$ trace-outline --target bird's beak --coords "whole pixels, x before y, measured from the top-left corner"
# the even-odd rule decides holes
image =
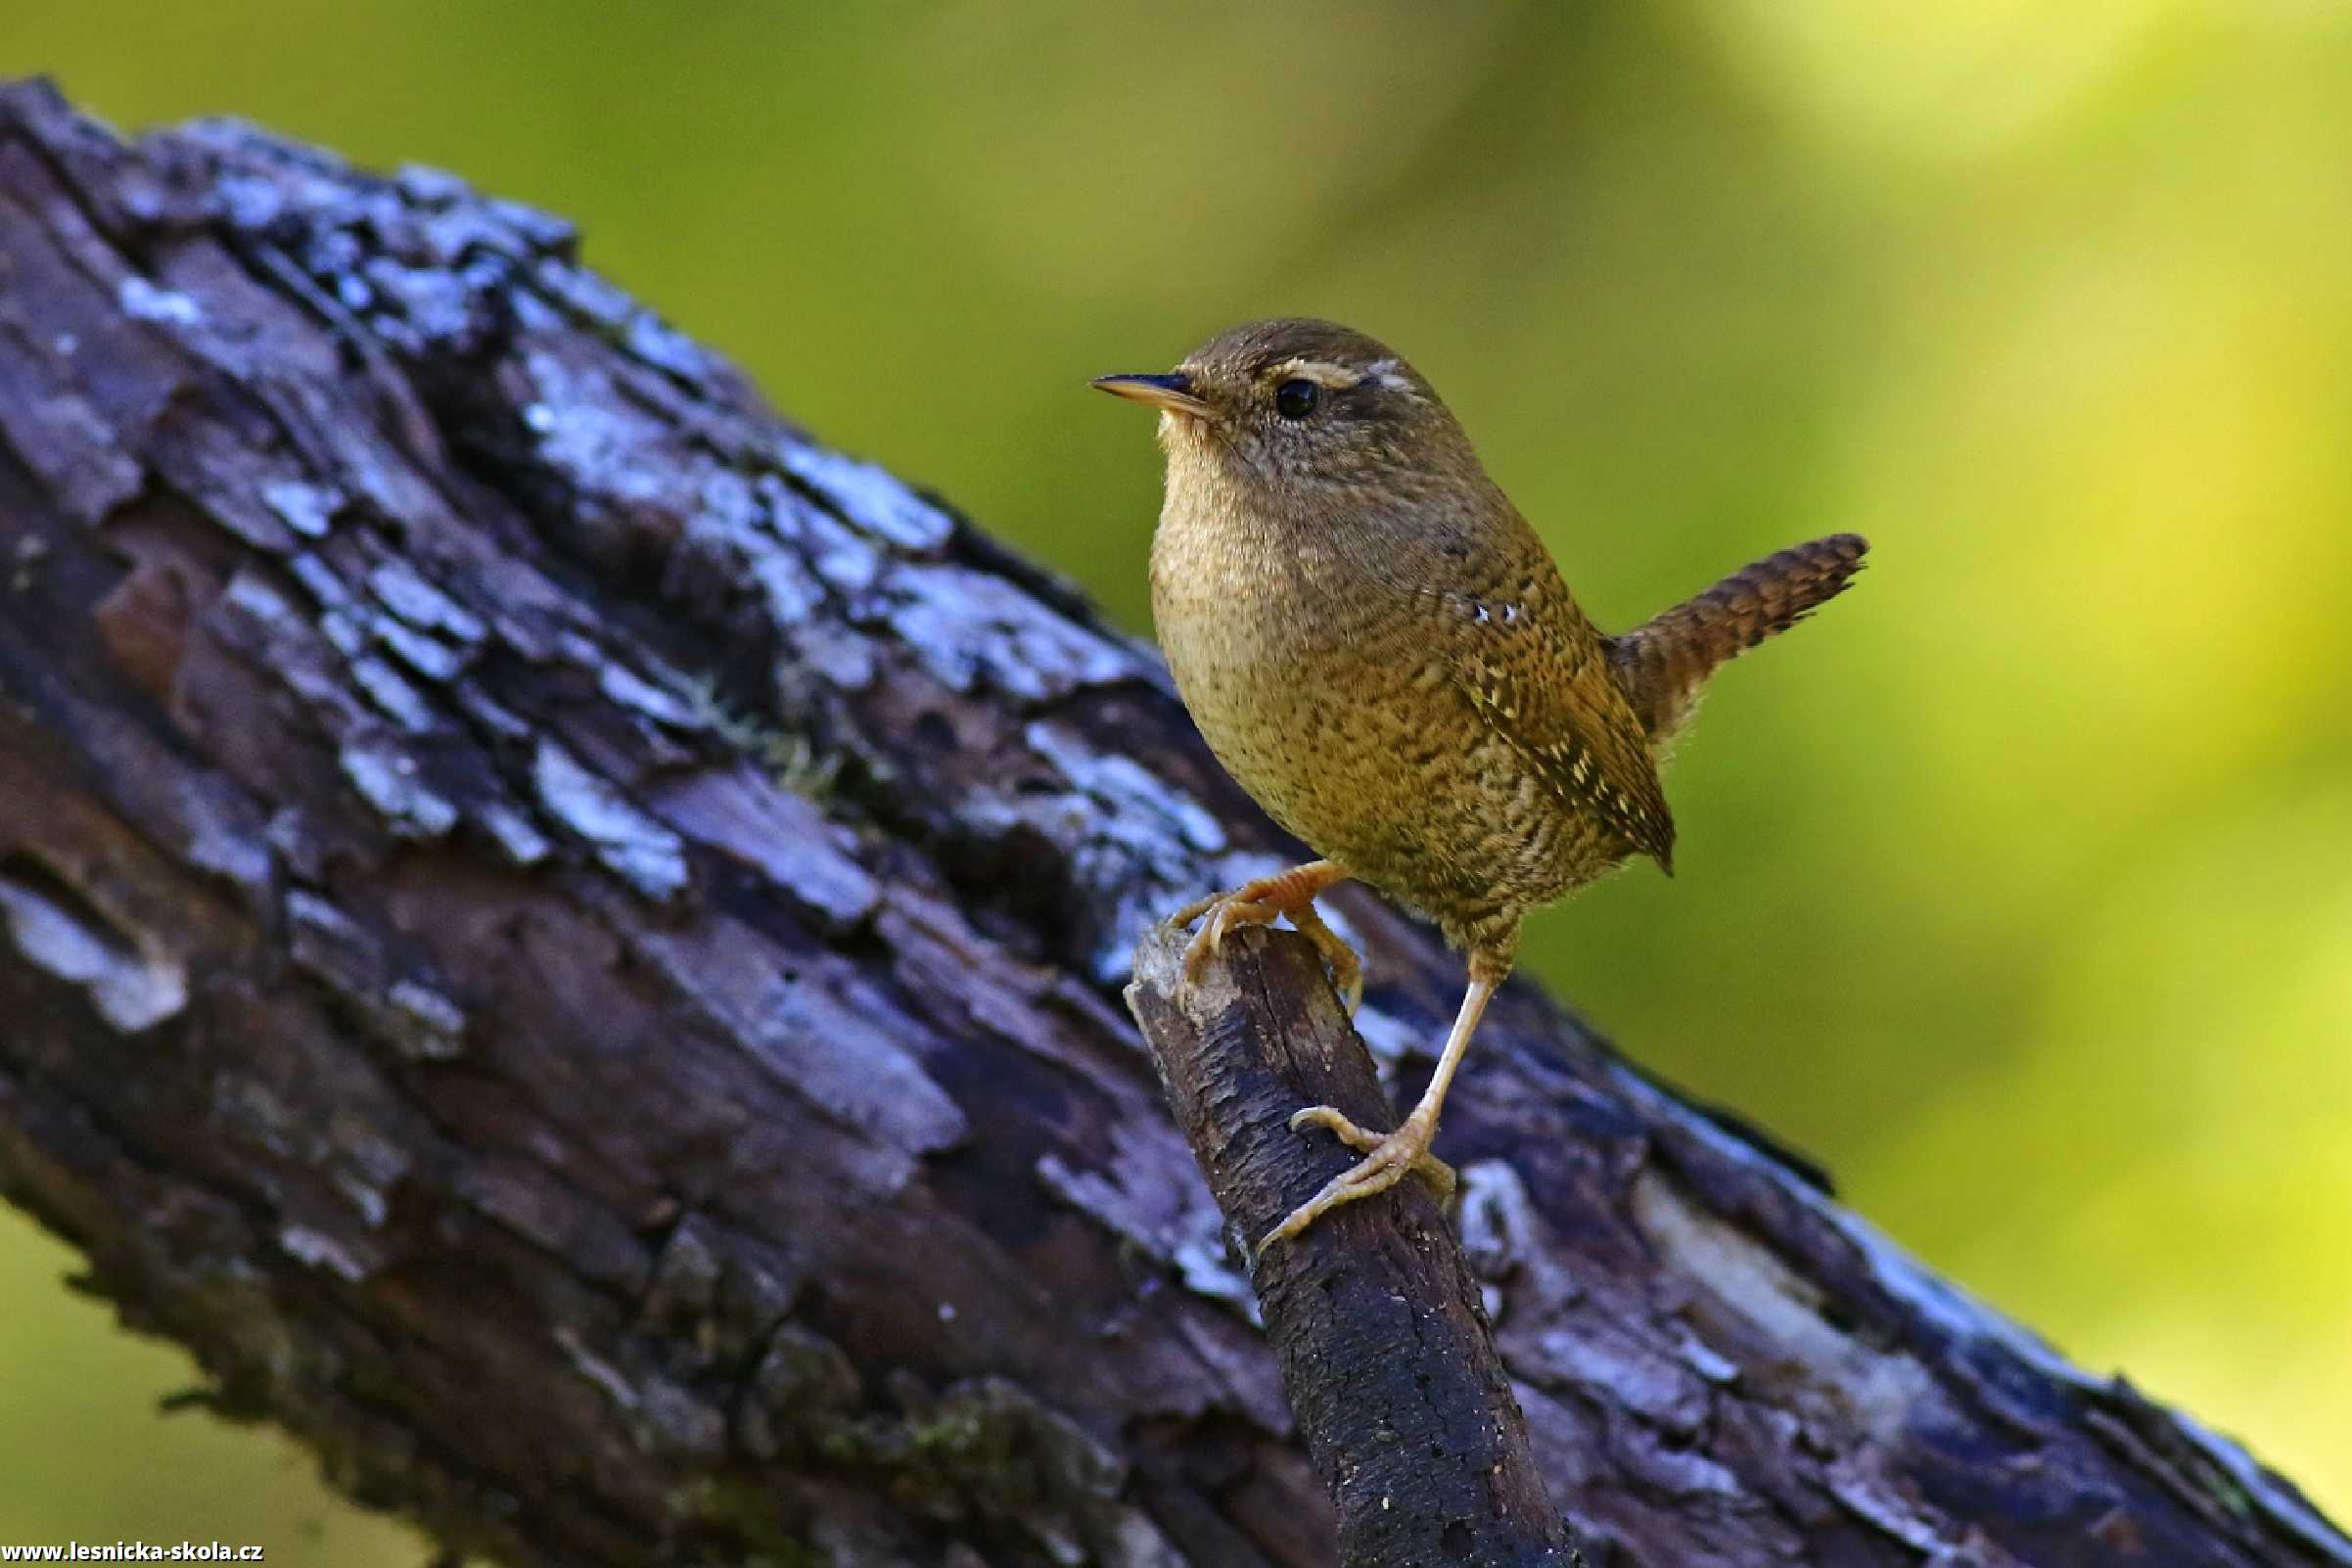
[[[1125,374],[1100,377],[1089,383],[1095,388],[1118,396],[1154,406],[1168,412],[1198,418],[1211,414],[1210,405],[1194,394],[1191,378],[1179,372],[1162,375],[1144,374]]]

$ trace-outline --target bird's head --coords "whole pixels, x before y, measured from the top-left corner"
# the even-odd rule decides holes
[[[1327,321],[1283,317],[1235,327],[1194,350],[1173,373],[1105,375],[1093,387],[1161,410],[1160,437],[1169,453],[1171,488],[1192,480],[1214,479],[1244,488],[1266,503],[1329,501],[1335,492],[1369,490],[1392,496],[1482,472],[1458,425],[1424,378],[1391,349],[1362,334]]]

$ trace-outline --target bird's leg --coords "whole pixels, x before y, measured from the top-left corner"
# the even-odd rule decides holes
[[[1436,1187],[1441,1201],[1451,1197],[1456,1183],[1453,1170],[1430,1152],[1444,1099],[1490,997],[1508,972],[1508,961],[1475,949],[1470,958],[1469,981],[1463,1001],[1428,1085],[1411,1112],[1395,1131],[1384,1135],[1361,1129],[1334,1106],[1307,1106],[1290,1117],[1289,1126],[1294,1132],[1314,1126],[1323,1127],[1367,1157],[1338,1176],[1266,1235],[1259,1247],[1297,1235],[1329,1210],[1386,1190],[1410,1172],[1420,1174]]]
[[[1202,967],[1228,932],[1243,926],[1268,923],[1284,916],[1316,946],[1351,1016],[1362,997],[1362,966],[1360,957],[1321,918],[1313,901],[1318,895],[1349,877],[1349,872],[1327,859],[1310,862],[1191,903],[1169,918],[1168,927],[1180,930],[1206,914],[1208,918],[1185,951],[1184,970],[1187,983],[1197,983]]]

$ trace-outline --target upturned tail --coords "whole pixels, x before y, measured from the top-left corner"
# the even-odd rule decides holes
[[[1703,592],[1607,642],[1610,666],[1654,747],[1670,739],[1691,715],[1706,679],[1716,668],[1791,625],[1839,593],[1862,567],[1868,543],[1857,534],[1837,534],[1783,549],[1740,570]]]

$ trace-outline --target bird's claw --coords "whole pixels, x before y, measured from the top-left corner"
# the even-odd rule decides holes
[[[1322,957],[1348,1016],[1352,1018],[1360,1007],[1363,992],[1363,963],[1355,950],[1330,928],[1313,902],[1289,911],[1293,923],[1315,946]]]
[[[1320,1126],[1367,1157],[1327,1182],[1315,1195],[1301,1205],[1260,1241],[1260,1249],[1299,1234],[1327,1211],[1389,1189],[1408,1174],[1419,1175],[1433,1186],[1442,1204],[1452,1198],[1457,1184],[1453,1169],[1430,1153],[1436,1123],[1410,1116],[1395,1132],[1383,1134],[1364,1130],[1333,1106],[1319,1105],[1303,1108],[1291,1117],[1288,1125],[1294,1132]]]
[[[1186,947],[1183,964],[1186,983],[1197,985],[1208,959],[1220,949],[1222,940],[1234,930],[1251,925],[1265,925],[1285,917],[1317,947],[1350,1017],[1360,1004],[1363,989],[1363,968],[1360,958],[1318,914],[1312,893],[1301,899],[1292,890],[1287,875],[1258,880],[1195,901],[1175,912],[1164,924],[1176,932],[1207,916],[1205,923]]]
[[[1218,951],[1226,934],[1233,929],[1254,924],[1269,924],[1283,914],[1282,908],[1265,900],[1249,899],[1235,896],[1214,902],[1200,931],[1194,935],[1186,948],[1184,959],[1184,973],[1188,984],[1197,984],[1207,960]]]

